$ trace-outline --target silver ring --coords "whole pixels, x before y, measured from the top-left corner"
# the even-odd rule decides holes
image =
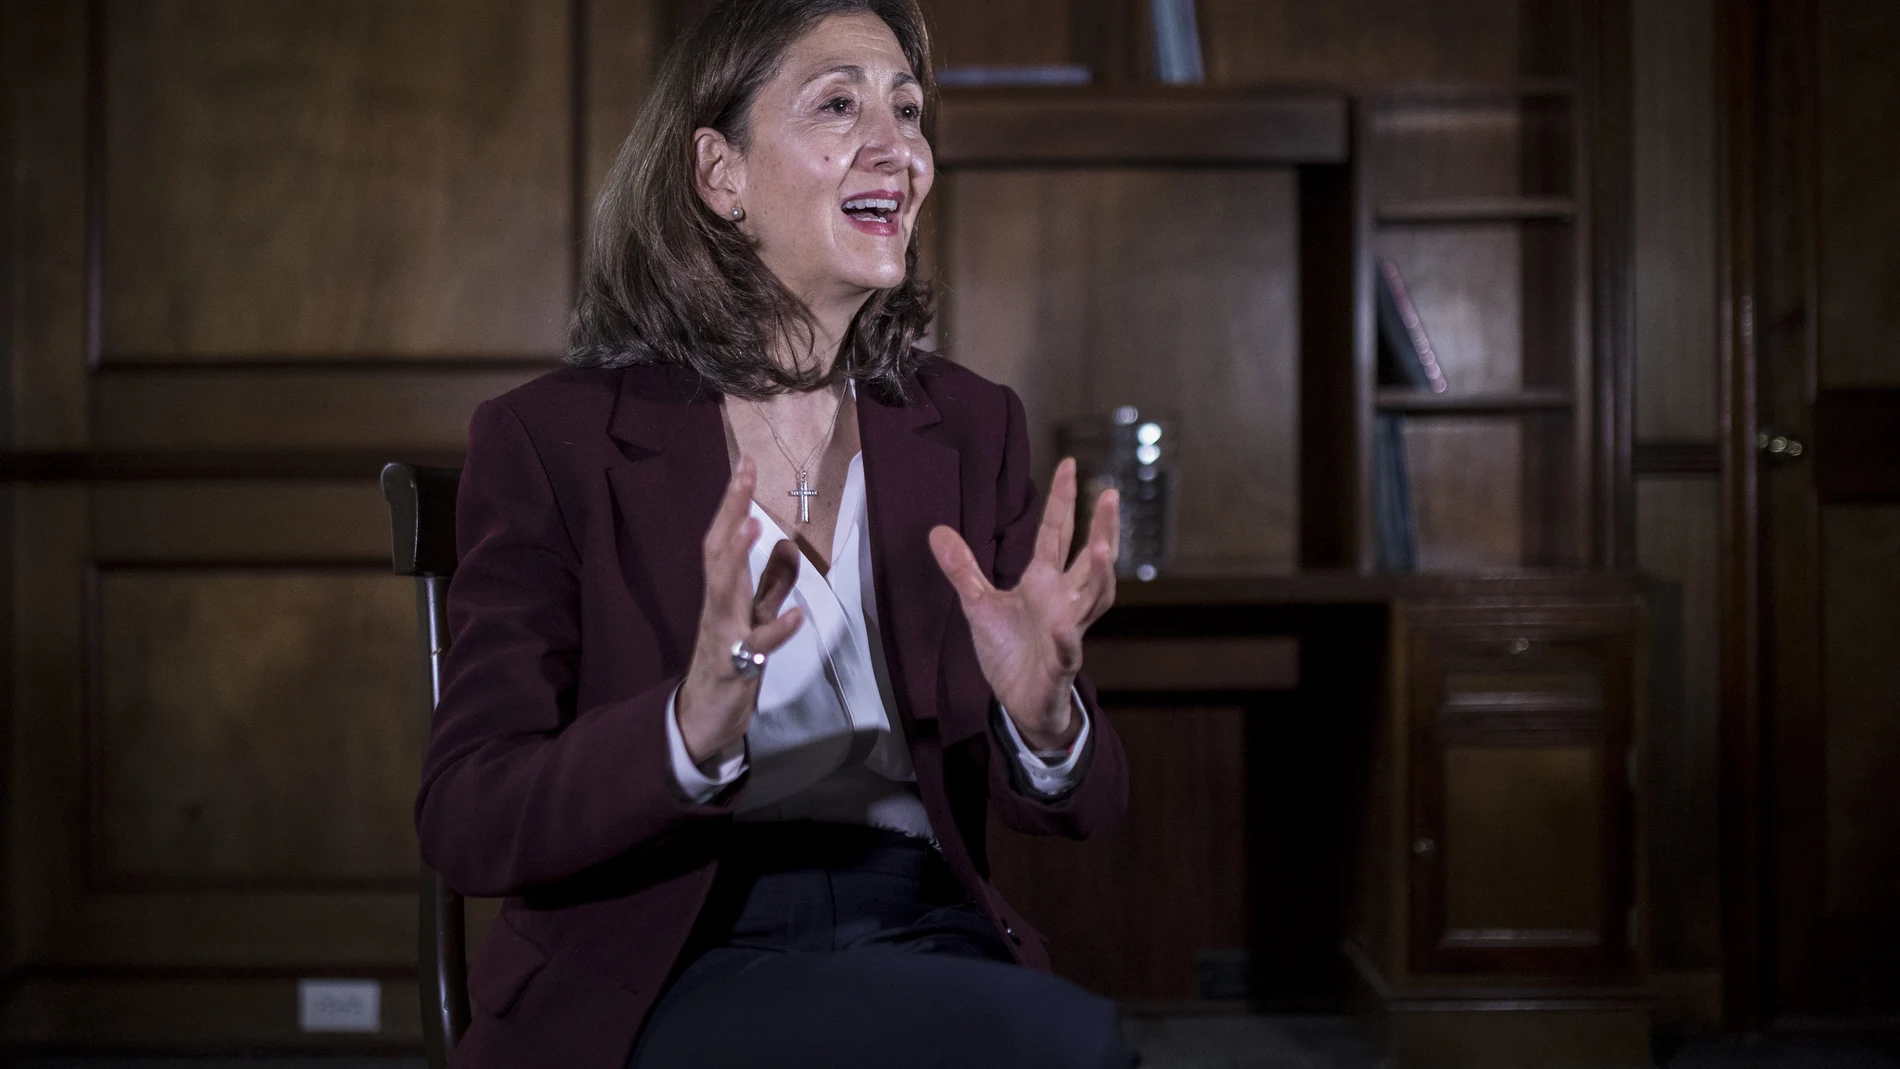
[[[766,663],[767,655],[753,650],[743,638],[732,646],[731,657],[734,669],[740,678],[750,678],[759,674]]]

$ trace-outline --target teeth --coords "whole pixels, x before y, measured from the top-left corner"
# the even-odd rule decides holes
[[[898,207],[898,203],[895,199],[871,197],[860,197],[848,200],[842,205],[844,211],[857,211],[864,210],[888,212],[895,211]]]

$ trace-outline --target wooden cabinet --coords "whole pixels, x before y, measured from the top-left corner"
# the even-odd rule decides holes
[[[1451,605],[1400,605],[1399,714],[1408,717],[1411,839],[1408,881],[1411,967],[1419,972],[1614,974],[1628,969],[1633,918],[1631,805],[1638,756],[1630,742],[1634,652],[1628,611],[1615,604],[1498,611]]]
[[[1406,1064],[1550,1063],[1516,1046],[1532,1017],[1545,1038],[1574,1031],[1584,1045],[1554,1044],[1568,1056],[1586,1048],[1604,1064],[1646,1064],[1648,1029],[1640,932],[1642,898],[1639,790],[1643,604],[1622,579],[1579,575],[1573,590],[1504,599],[1477,596],[1396,600],[1391,615],[1387,708],[1379,728],[1372,807],[1367,808],[1359,904],[1346,949],[1395,1053]]]
[[[1104,838],[1075,844],[992,836],[997,879],[1027,916],[1053,936],[1057,970],[1142,1012],[1220,1009],[1263,1008],[1279,1011],[1332,1005],[1343,987],[1374,1028],[1393,1067],[1528,1067],[1648,1065],[1652,999],[1647,983],[1643,737],[1647,609],[1639,576],[1581,571],[1382,576],[1317,571],[1279,577],[1177,576],[1127,586],[1090,636],[1088,658],[1130,755],[1131,807],[1127,819]],[[1245,984],[1202,984],[1197,968],[1245,963]]]

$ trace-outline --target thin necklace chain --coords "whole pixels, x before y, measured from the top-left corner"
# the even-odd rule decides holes
[[[755,409],[766,423],[775,442],[788,461],[794,464],[794,473],[803,478],[808,474],[810,462],[828,442],[834,433],[842,406],[844,391],[841,390],[830,424],[824,436],[807,456],[805,462],[801,464],[795,459],[774,426],[773,422],[762,407],[754,403]]]

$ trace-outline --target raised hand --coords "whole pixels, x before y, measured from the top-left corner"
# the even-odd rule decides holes
[[[1065,570],[1073,533],[1077,482],[1075,460],[1066,457],[1058,466],[1045,504],[1032,558],[1013,590],[998,590],[979,567],[970,548],[958,532],[940,524],[928,536],[938,564],[955,589],[970,626],[980,667],[996,696],[1027,742],[1037,749],[1058,749],[1070,745],[1081,728],[1069,692],[1082,664],[1082,635],[1113,603],[1115,587],[1114,565],[1119,546],[1118,492],[1105,489],[1094,504],[1088,545]]]
[[[763,672],[748,678],[739,676],[732,662],[732,646],[743,638],[755,652],[770,654],[784,644],[802,623],[802,611],[795,607],[780,616],[780,609],[796,582],[799,552],[792,542],[781,539],[774,547],[755,592],[751,579],[748,556],[762,526],[748,513],[757,471],[751,458],[742,456],[703,542],[705,593],[691,665],[674,703],[682,738],[695,764],[743,739],[755,710]]]

